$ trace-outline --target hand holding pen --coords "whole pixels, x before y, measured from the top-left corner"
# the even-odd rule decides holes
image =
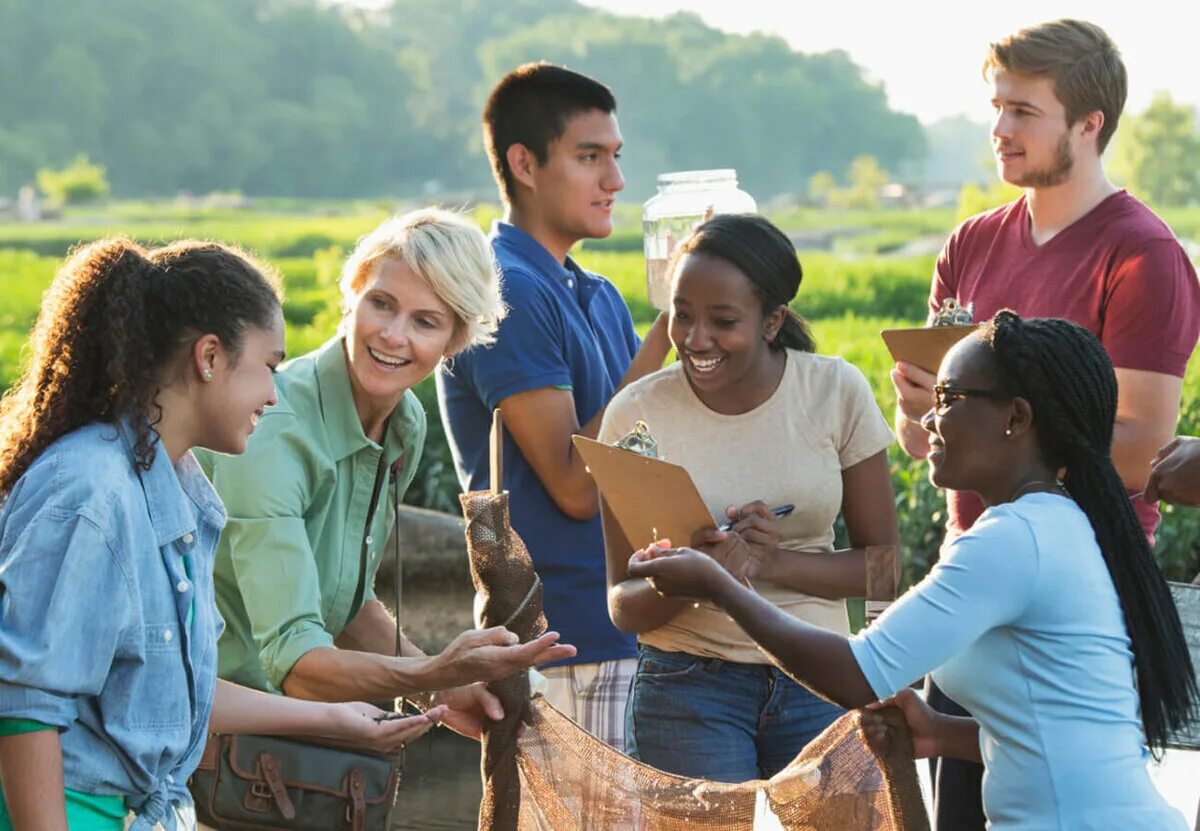
[[[719,562],[739,581],[750,585],[750,579],[760,572],[764,564],[774,555],[782,538],[778,520],[792,512],[794,505],[784,505],[772,509],[760,500],[738,507],[730,506],[725,512],[730,521],[714,529],[700,530],[693,536],[692,545],[704,551]]]

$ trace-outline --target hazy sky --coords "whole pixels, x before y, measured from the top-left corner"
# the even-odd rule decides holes
[[[585,4],[623,14],[656,17],[682,10],[697,12],[712,27],[732,32],[760,31],[784,37],[796,50],[810,53],[842,48],[875,79],[883,81],[893,108],[918,115],[925,122],[960,113],[984,120],[990,117],[987,89],[978,73],[986,43],[1029,24],[1059,17],[1081,17],[1103,26],[1121,50],[1131,79],[1127,111],[1138,112],[1148,104],[1155,90],[1167,89],[1175,100],[1200,106],[1200,0],[1147,0],[1072,2],[1053,0],[1009,0],[998,5],[978,4],[969,0],[852,0],[829,0],[812,4],[777,0],[583,0]]]

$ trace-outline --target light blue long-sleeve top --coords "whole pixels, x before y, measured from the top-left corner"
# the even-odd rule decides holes
[[[216,683],[216,642],[222,625],[216,611],[212,580],[213,554],[226,516],[219,500],[190,452],[173,465],[161,443],[148,470],[135,467],[131,429],[98,423],[73,431],[49,445],[18,481],[0,511],[0,717],[32,720],[60,729],[65,788],[85,794],[121,796],[137,816],[130,831],[147,831],[159,822],[170,831],[176,826],[172,805],[191,806],[186,784],[203,751]]]
[[[986,510],[970,531],[948,543],[931,573],[883,614],[874,625],[850,640],[852,651],[876,695],[886,699],[930,670],[937,684],[977,718],[985,771],[983,806],[991,828],[1030,831],[1161,829],[1187,831],[1183,816],[1166,804],[1149,779],[1130,642],[1116,593],[1087,517],[1072,500],[1056,494],[1038,493]]]

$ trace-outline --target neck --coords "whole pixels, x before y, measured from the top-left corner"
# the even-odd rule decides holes
[[[692,384],[692,389],[704,405],[713,411],[725,415],[739,415],[752,411],[770,398],[779,386],[786,366],[787,357],[786,350],[768,350],[758,371],[751,377],[744,378],[724,388],[710,391],[699,390]]]
[[[1042,188],[1029,188],[1025,190],[1030,217],[1031,233],[1037,245],[1043,244],[1084,216],[1117,190],[1107,177],[1097,156],[1094,162],[1077,168],[1067,181],[1055,186]]]
[[[360,386],[352,372],[348,372],[354,406],[362,428],[366,437],[382,445],[384,431],[389,417],[400,403],[406,390],[401,390],[395,394],[384,397],[370,395]],[[345,358],[345,343],[343,339],[343,354]]]
[[[161,417],[157,424],[153,425],[160,438],[161,446],[168,456],[173,466],[196,444],[196,433],[191,402],[183,392],[174,387],[168,387],[161,390],[155,399],[161,406]]]
[[[977,491],[986,508],[1010,502],[1021,496],[1036,492],[1058,492],[1060,489],[1057,482],[1057,470],[1039,462],[1016,471],[991,477],[987,487]]]
[[[539,213],[511,203],[506,210],[504,220],[526,232],[550,252],[558,262],[564,263],[572,246],[578,242],[578,238],[565,237],[554,231]]]

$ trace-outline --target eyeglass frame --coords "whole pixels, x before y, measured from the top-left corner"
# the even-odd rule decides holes
[[[937,384],[932,387],[933,397],[933,411],[937,414],[943,414],[954,401],[962,400],[969,397],[974,397],[995,400],[1004,400],[1014,398],[1014,395],[1003,390],[958,387],[945,384]],[[948,400],[947,395],[952,396]]]

